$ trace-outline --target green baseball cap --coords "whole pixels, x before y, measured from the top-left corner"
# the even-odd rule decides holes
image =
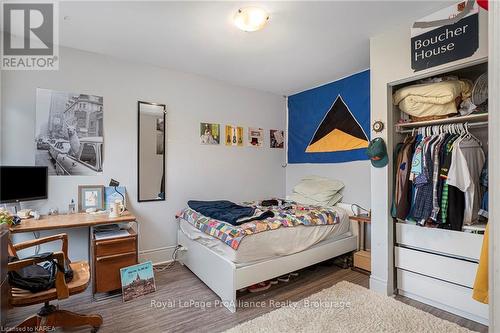
[[[388,163],[388,157],[386,145],[382,138],[379,137],[372,140],[369,144],[367,150],[367,154],[371,161],[372,166],[379,168],[385,167]]]

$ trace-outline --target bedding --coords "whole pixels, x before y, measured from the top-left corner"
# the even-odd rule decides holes
[[[259,215],[255,215],[255,208],[250,206],[242,206],[226,200],[210,201],[200,201],[190,200],[187,205],[192,209],[208,217],[218,220],[226,222],[232,225],[237,225],[255,220],[262,220],[275,215],[272,212],[266,211]]]
[[[237,250],[233,249],[214,237],[207,234],[196,228],[190,223],[183,219],[179,219],[179,227],[181,232],[189,238],[205,246],[238,266],[242,266],[259,261],[292,254],[300,252],[310,248],[323,241],[336,241],[353,235],[350,229],[350,222],[346,211],[339,209],[340,223],[312,227],[301,225],[291,228],[280,228],[264,232],[248,235],[241,242]]]
[[[433,83],[418,84],[402,88],[396,91],[393,96],[393,105],[399,105],[400,110],[412,116],[417,117],[438,116],[451,114],[455,114],[458,112],[455,99],[459,97],[463,100],[471,96],[472,83],[467,80],[450,80]]]
[[[338,208],[328,208],[316,206],[310,206],[294,203],[279,206],[267,207],[263,207],[254,202],[245,204],[255,208],[255,214],[259,215],[266,211],[273,211],[274,217],[263,220],[247,222],[237,226],[207,217],[190,208],[186,208],[177,215],[177,217],[185,220],[198,229],[209,235],[217,238],[234,249],[237,250],[241,242],[246,236],[255,234],[284,227],[309,226],[331,225],[340,223],[342,210]]]
[[[305,176],[293,189],[293,194],[295,194],[321,203],[325,203],[325,205],[335,197],[344,187],[343,182],[336,180],[318,176]]]
[[[287,196],[287,199],[301,204],[308,205],[313,205],[327,207],[331,207],[333,206],[342,200],[343,196],[342,194],[338,193],[334,194],[331,198],[325,201],[318,201],[309,197],[307,197],[299,193],[293,193],[289,196]]]

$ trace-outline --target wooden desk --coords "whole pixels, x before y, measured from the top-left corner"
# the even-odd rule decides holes
[[[350,216],[349,219],[358,223],[358,251],[354,255],[354,268],[361,269],[362,271],[371,272],[371,254],[369,250],[365,250],[365,235],[364,230],[365,224],[371,224],[371,216]]]
[[[100,213],[92,214],[82,213],[61,215],[43,216],[39,220],[31,219],[24,220],[18,225],[9,228],[11,233],[19,233],[61,229],[85,227],[89,227],[89,258],[91,270],[92,288],[92,293],[94,300],[96,293],[110,292],[117,290],[121,290],[120,269],[138,263],[138,224],[135,216],[129,212],[125,212],[122,216],[114,218],[109,218],[107,213]],[[136,230],[130,227],[129,232],[129,236],[121,237],[108,238],[104,240],[96,240],[94,236],[94,228],[100,226],[108,224],[125,223],[130,223],[132,222],[136,223]]]
[[[19,225],[9,227],[10,233],[34,232],[39,231],[61,229],[69,228],[86,227],[125,222],[132,222],[136,221],[136,217],[128,211],[121,216],[116,218],[109,218],[107,213],[89,214],[85,213],[67,214],[63,215],[43,216],[38,220],[32,218],[23,220]]]

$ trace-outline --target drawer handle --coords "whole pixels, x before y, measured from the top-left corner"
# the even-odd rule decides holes
[[[96,246],[112,244],[117,243],[123,242],[127,242],[134,241],[136,237],[132,237],[128,236],[126,237],[122,237],[120,238],[103,241],[97,241],[95,242]]]
[[[111,255],[102,257],[97,257],[96,260],[98,262],[106,260],[114,259],[116,258],[128,256],[133,255],[135,256],[136,252],[127,252],[127,253]]]

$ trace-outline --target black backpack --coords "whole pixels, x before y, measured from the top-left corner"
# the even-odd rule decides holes
[[[56,276],[58,269],[64,273],[66,282],[72,281],[73,276],[73,272],[69,265],[69,263],[66,259],[64,265],[59,265],[53,257],[53,253],[51,252],[44,253],[24,258],[22,259],[45,259],[42,262],[24,267],[16,271],[12,271],[8,273],[9,283],[12,286],[22,289],[28,290],[32,292],[37,292],[47,290],[52,288],[55,286]],[[9,257],[9,262],[14,262],[20,260],[18,257]]]

